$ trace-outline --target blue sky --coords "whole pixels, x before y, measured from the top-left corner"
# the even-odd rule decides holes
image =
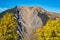
[[[12,8],[16,6],[39,6],[48,11],[60,13],[60,0],[0,0],[0,12],[1,12],[8,9]]]

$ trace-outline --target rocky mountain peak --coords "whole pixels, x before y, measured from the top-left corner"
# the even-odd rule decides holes
[[[17,9],[16,9],[18,11],[14,12],[15,17],[16,21],[19,23],[18,28],[22,35],[23,35],[23,37],[29,37],[30,35],[32,35],[33,31],[42,26],[45,24],[45,22],[48,19],[48,17],[46,17],[45,21],[43,21],[43,15],[45,19],[45,16],[48,16],[42,13],[45,13],[45,11],[38,7],[17,7]],[[21,28],[22,29],[22,31],[19,28]],[[21,27],[20,24],[21,24]],[[44,23],[43,23],[44,22]]]

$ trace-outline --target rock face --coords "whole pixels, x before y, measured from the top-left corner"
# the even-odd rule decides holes
[[[31,36],[33,33],[33,31],[40,27],[44,26],[48,20],[49,19],[53,19],[60,18],[60,14],[55,13],[53,12],[49,12],[39,7],[35,6],[36,7],[14,7],[16,8],[12,9],[12,11],[10,10],[10,13],[11,11],[15,16],[15,18],[18,23],[18,27],[17,30],[19,31],[16,31],[20,34],[21,38],[24,38],[31,37]],[[9,12],[9,11],[5,11],[8,12]]]
[[[22,32],[21,30],[23,37],[28,37],[32,34],[34,30],[44,25],[43,24],[41,17],[40,19],[39,11],[38,13],[37,7],[35,7],[31,9],[28,7],[17,7],[18,15],[17,14],[16,12],[15,15],[15,16],[18,21],[20,23],[19,26],[21,23],[22,27]],[[16,16],[18,16],[19,14],[19,17]],[[18,29],[20,30],[19,27]],[[18,18],[19,19],[17,19],[17,18]]]

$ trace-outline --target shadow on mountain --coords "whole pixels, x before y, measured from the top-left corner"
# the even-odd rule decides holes
[[[38,12],[38,15],[41,19],[43,23],[44,26],[47,22],[49,18],[45,13],[42,13]]]

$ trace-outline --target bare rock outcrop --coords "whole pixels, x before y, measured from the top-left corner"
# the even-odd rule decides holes
[[[37,7],[35,7],[31,9],[28,7],[21,7],[17,8],[19,12],[18,16],[19,15],[20,16],[18,22],[20,22],[22,26],[22,33],[23,37],[28,37],[32,34],[34,30],[42,26],[43,26],[43,24],[41,18],[37,15],[39,15],[38,10],[35,8]],[[16,12],[16,14],[17,14],[17,13]],[[19,23],[19,25],[20,25],[20,24]],[[20,30],[20,29],[19,28],[19,30]]]

